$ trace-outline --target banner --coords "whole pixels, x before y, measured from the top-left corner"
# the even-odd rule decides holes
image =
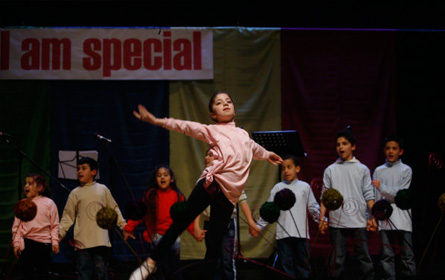
[[[15,29],[0,29],[0,79],[4,79],[85,80],[102,80],[106,79],[127,80],[194,80],[213,79],[213,53],[212,30],[196,28],[192,29],[184,28],[158,29],[146,28],[30,28],[19,28]]]

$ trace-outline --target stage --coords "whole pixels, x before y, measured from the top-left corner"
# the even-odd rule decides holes
[[[283,275],[279,270],[272,267],[274,259],[258,259],[246,260],[240,259],[236,260],[237,274],[237,280],[260,280],[279,279]],[[203,272],[207,263],[202,260],[186,260],[182,261],[183,275],[183,280],[208,280]],[[109,268],[109,280],[115,280],[128,279],[131,273],[136,267],[136,263],[118,262],[111,260]],[[50,278],[51,280],[62,279],[77,279],[75,271],[75,263],[53,263]],[[444,275],[440,270],[440,263],[444,263],[438,259],[433,263],[425,265],[425,269],[416,276],[408,279],[442,279]],[[313,275],[310,279],[330,279],[327,275],[327,259],[324,257],[311,258],[311,263]],[[18,267],[10,263],[1,263],[0,279],[18,279]],[[357,261],[353,258],[349,257],[346,263],[346,267],[344,279],[356,279],[359,274]],[[376,269],[374,279],[381,279],[377,260],[378,256],[372,256]],[[399,278],[403,280],[408,278]]]

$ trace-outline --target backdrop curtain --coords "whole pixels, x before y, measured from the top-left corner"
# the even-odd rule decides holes
[[[281,129],[280,118],[281,114],[280,101],[280,31],[242,28],[232,29],[214,29],[214,70],[215,76],[213,81],[170,82],[170,107],[171,117],[190,120],[210,124],[214,122],[209,118],[208,103],[210,98],[216,90],[228,91],[235,101],[236,114],[235,119],[237,126],[241,126],[248,132]],[[207,148],[206,144],[172,131],[170,137],[170,161],[181,189],[188,197],[204,167],[204,155]],[[258,216],[258,209],[267,199],[270,190],[277,181],[278,168],[264,161],[253,163],[248,182],[245,189],[252,212]],[[241,253],[247,257],[268,257],[273,249],[274,245],[274,228],[265,232],[264,238],[251,238],[248,232],[244,214],[240,212]],[[204,256],[205,248],[203,243],[197,243],[187,232],[182,235],[181,252],[181,257],[185,259],[199,259]]]
[[[19,198],[23,197],[24,177],[30,172],[36,172],[42,169],[49,173],[50,159],[50,99],[47,93],[48,87],[46,81],[2,81],[0,93],[0,132],[7,133],[12,137],[0,136],[0,254],[5,259],[10,259],[14,256],[11,245],[11,230],[13,218],[13,207]]]
[[[372,174],[376,166],[383,163],[383,156],[381,145],[383,138],[389,134],[396,132],[396,98],[395,36],[394,32],[359,31],[282,30],[282,51],[281,55],[282,65],[282,129],[298,129],[307,156],[302,159],[302,170],[299,178],[309,183],[316,178],[322,178],[324,169],[338,158],[335,148],[335,133],[350,125],[357,139],[356,158],[369,167]],[[378,243],[370,242],[372,253],[378,251]],[[326,243],[329,238],[324,236],[315,243]],[[316,236],[317,228],[311,227],[312,236]],[[378,240],[375,235],[373,240]]]

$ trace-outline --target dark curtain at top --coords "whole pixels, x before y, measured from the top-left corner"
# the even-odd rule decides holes
[[[149,177],[155,165],[169,162],[169,135],[167,131],[140,121],[133,116],[132,111],[136,109],[138,104],[143,104],[157,116],[161,117],[168,116],[168,82],[126,81],[58,81],[52,83],[51,91],[52,103],[52,127],[51,136],[52,174],[58,174],[58,155],[60,150],[78,151],[95,150],[99,152],[99,168],[100,178],[98,182],[107,184],[125,217],[125,207],[132,197],[140,198],[147,185]],[[113,243],[113,254],[115,260],[137,260],[115,232],[111,232]],[[72,236],[72,228],[67,236],[61,243],[61,254],[57,257],[59,261],[72,260],[73,248],[68,244]],[[61,215],[69,193],[62,188],[53,185],[53,191]],[[78,180],[68,180],[61,178],[61,182],[71,190],[78,185]],[[93,135],[97,133],[113,141],[109,144],[99,140]],[[135,248],[141,243],[133,243],[134,249],[140,253],[140,248]]]
[[[336,132],[350,125],[357,139],[356,158],[369,167],[372,174],[376,166],[382,164],[384,160],[381,147],[382,140],[388,134],[396,131],[395,75],[394,32],[352,31],[308,31],[282,30],[282,128],[285,130],[298,129],[307,157],[302,160],[302,170],[299,178],[310,183],[313,179],[322,178],[324,169],[336,160],[335,137]],[[375,253],[379,246],[370,246],[371,253]],[[325,236],[317,242],[327,242]],[[314,230],[311,237],[317,234]],[[326,254],[326,249],[320,253]]]

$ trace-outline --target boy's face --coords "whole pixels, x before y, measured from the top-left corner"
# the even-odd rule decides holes
[[[87,164],[82,164],[77,166],[77,173],[78,179],[82,185],[93,182],[95,177],[97,174],[97,170],[91,170],[90,166]]]
[[[297,173],[301,172],[300,171],[300,166],[295,166],[295,164],[293,160],[291,159],[285,159],[281,165],[282,169],[282,173],[284,180],[288,181],[289,182],[293,181],[297,179]]]
[[[168,169],[162,167],[162,168],[159,169],[156,174],[156,180],[158,185],[160,189],[165,190],[169,188],[170,187],[170,183],[173,183],[174,180],[171,175]]]
[[[404,152],[403,149],[400,148],[399,144],[395,141],[388,141],[385,145],[384,149],[384,153],[386,158],[388,161],[389,162],[394,162],[398,161],[400,157],[403,153]]]
[[[353,153],[355,150],[356,146],[351,144],[344,136],[337,138],[336,147],[337,152],[342,161],[346,161],[351,160],[353,157]]]
[[[233,121],[233,119],[235,115],[235,110],[234,105],[231,98],[228,94],[224,93],[219,93],[215,98],[212,107],[212,111],[210,115],[213,120],[218,123],[225,123]]]

